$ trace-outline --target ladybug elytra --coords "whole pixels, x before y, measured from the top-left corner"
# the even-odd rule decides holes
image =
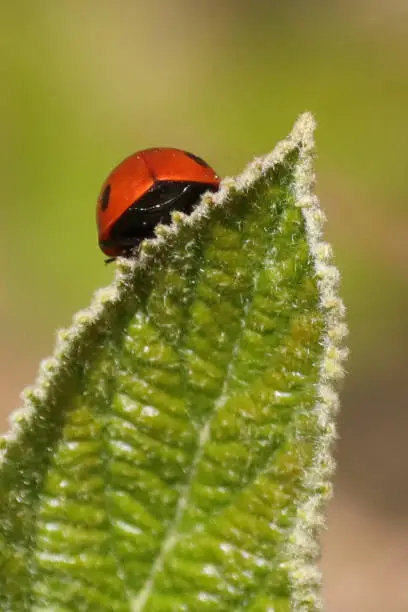
[[[154,227],[160,223],[169,224],[171,220],[171,212],[176,210],[189,214],[197,204],[201,195],[207,190],[216,191],[221,181],[213,169],[202,159],[188,152],[173,148],[151,148],[134,153],[121,162],[109,175],[103,184],[97,205],[97,220],[99,243],[101,250],[112,259],[121,256],[129,256],[132,250],[145,238],[154,236]]]

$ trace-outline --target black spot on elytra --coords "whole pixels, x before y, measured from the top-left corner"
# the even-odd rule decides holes
[[[100,207],[103,212],[107,210],[109,203],[110,194],[111,190],[111,186],[109,183],[105,188],[100,198]]]
[[[210,166],[201,158],[189,152],[185,151],[185,154],[199,164],[204,167],[205,167],[209,168]]]

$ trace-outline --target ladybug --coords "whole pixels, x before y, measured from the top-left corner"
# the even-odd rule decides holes
[[[97,204],[97,221],[99,245],[104,254],[108,256],[110,262],[119,256],[129,257],[133,249],[144,239],[154,236],[154,228],[160,223],[168,225],[171,221],[171,212],[176,210],[189,214],[198,203],[201,195],[207,190],[216,191],[220,183],[220,179],[215,172],[204,160],[189,152],[174,148],[151,148],[134,153],[125,159],[109,174],[102,187]]]

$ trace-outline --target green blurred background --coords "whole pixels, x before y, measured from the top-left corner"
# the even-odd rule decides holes
[[[0,168],[1,178],[0,269],[0,381],[2,396],[1,428],[7,428],[7,414],[19,405],[19,391],[34,380],[39,360],[52,352],[56,328],[69,325],[74,311],[88,304],[95,289],[110,282],[115,268],[105,267],[96,242],[94,207],[100,185],[111,168],[136,149],[157,145],[170,145],[191,150],[211,163],[222,176],[236,173],[255,155],[268,152],[290,129],[299,112],[310,109],[318,117],[318,191],[329,217],[327,231],[343,274],[343,295],[348,307],[352,351],[343,395],[335,497],[329,509],[329,529],[322,544],[327,612],[406,612],[408,608],[408,465],[406,380],[408,273],[408,4],[406,0],[292,1],[233,0],[196,2],[187,0],[111,1],[4,1],[0,19]]]

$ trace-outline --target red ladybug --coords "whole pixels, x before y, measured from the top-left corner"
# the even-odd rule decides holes
[[[103,184],[97,205],[97,219],[99,246],[106,255],[113,259],[119,256],[129,256],[133,248],[145,238],[154,236],[154,227],[160,223],[167,224],[171,222],[171,212],[177,210],[189,214],[198,203],[200,195],[208,190],[217,191],[220,180],[214,171],[205,161],[189,152],[173,148],[153,148],[134,153],[123,161],[112,171]]]

